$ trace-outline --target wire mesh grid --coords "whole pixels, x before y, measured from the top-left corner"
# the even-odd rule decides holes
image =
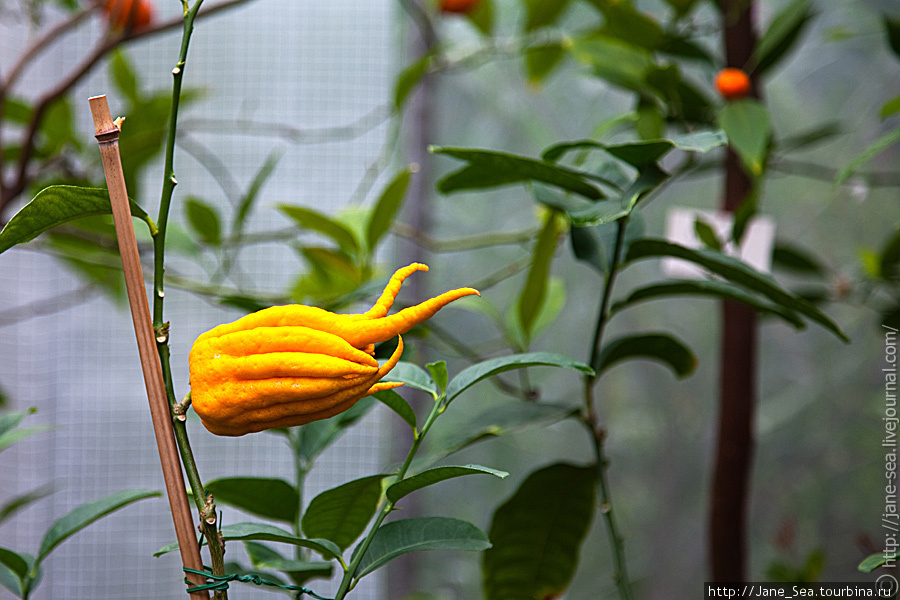
[[[304,204],[330,213],[346,205],[380,151],[386,130],[378,120],[365,120],[389,99],[392,44],[390,1],[309,3],[270,0],[253,2],[196,24],[184,85],[204,90],[204,99],[187,106],[183,113],[185,139],[196,141],[227,168],[227,176],[241,194],[272,151],[283,154],[247,226],[250,231],[267,231],[289,225],[273,208],[280,203]],[[68,309],[66,291],[77,290],[81,283],[50,257],[16,248],[0,259],[0,314],[10,316],[0,332],[0,383],[15,409],[39,408],[29,422],[52,424],[55,429],[17,444],[0,455],[0,500],[50,484],[54,492],[0,526],[0,546],[35,554],[46,527],[77,505],[125,488],[162,489],[163,484],[128,310],[98,295]],[[46,574],[32,598],[107,598],[183,597],[177,553],[153,559],[152,553],[175,537],[164,499],[143,500],[94,524],[58,548],[44,564]],[[214,438],[193,420],[188,427],[203,478],[244,475],[293,477],[290,453],[277,435],[258,434],[236,439]],[[381,469],[383,413],[377,411],[321,457],[306,484],[307,501],[319,491]],[[168,288],[165,319],[170,320],[174,378],[178,394],[187,392],[187,352],[195,336],[209,327],[238,316],[195,295]],[[237,280],[247,289],[280,293],[303,268],[296,254],[282,246],[263,244],[241,253]],[[174,222],[185,221],[178,200],[194,194],[230,213],[219,172],[216,176],[183,145],[175,152],[179,185],[172,213]],[[145,90],[167,90],[179,40],[176,32],[138,42],[126,49]],[[77,105],[77,99],[108,92],[113,114],[117,100],[102,66],[76,89],[74,106],[87,143],[91,142],[87,104]],[[22,84],[25,89],[44,89],[72,67],[73,50],[43,60]],[[29,35],[25,23],[3,25],[1,64],[8,65]],[[68,38],[69,49],[89,49],[104,26],[97,19]],[[154,213],[161,169],[156,163],[144,183],[147,197],[138,199]],[[378,576],[365,579],[353,594],[360,599],[377,597]],[[170,269],[191,279],[203,271],[173,258]],[[22,308],[49,300],[45,316],[24,319]],[[160,18],[176,15],[181,3],[172,1],[158,7]],[[253,518],[224,506],[226,524]],[[330,595],[336,586],[322,581],[309,584],[321,595]],[[240,586],[234,597],[258,597],[265,591]],[[240,545],[230,544],[227,560],[244,559]],[[373,126],[330,131],[362,120]],[[295,132],[294,141],[285,138],[285,130]]]

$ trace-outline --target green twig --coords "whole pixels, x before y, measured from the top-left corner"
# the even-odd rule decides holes
[[[615,564],[614,580],[622,600],[631,600],[633,596],[629,580],[625,555],[623,538],[619,532],[615,519],[607,473],[608,462],[604,451],[605,431],[599,424],[593,394],[594,385],[599,377],[600,361],[603,333],[609,317],[610,300],[620,261],[627,223],[627,217],[617,222],[617,232],[612,259],[607,274],[591,348],[590,365],[596,374],[584,377],[584,392],[585,412],[582,421],[590,433],[594,450],[601,504],[601,510],[610,540]]]
[[[173,78],[172,100],[165,154],[164,176],[159,213],[157,220],[157,234],[154,238],[154,264],[153,325],[168,396],[174,414],[176,401],[171,373],[169,346],[168,324],[163,321],[164,298],[165,246],[168,217],[174,189],[177,183],[174,172],[174,152],[177,128],[177,121],[184,69],[194,22],[203,0],[198,0],[190,9],[184,2],[184,17],[182,41],[178,61],[172,72]],[[201,518],[200,527],[208,541],[214,575],[224,575],[224,546],[216,528],[216,511],[211,496],[206,496],[190,446],[183,415],[174,415],[174,431],[183,464]],[[214,597],[226,600],[226,591],[216,591]]]

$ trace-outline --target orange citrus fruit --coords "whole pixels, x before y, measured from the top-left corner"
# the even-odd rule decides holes
[[[468,14],[476,8],[480,1],[481,0],[441,0],[439,5],[441,12],[448,13]]]
[[[117,29],[124,29],[129,26],[135,30],[147,27],[154,20],[154,5],[148,0],[137,0],[137,5],[135,6],[135,0],[106,0],[103,7],[103,11],[107,17],[110,27]]]
[[[715,79],[715,86],[722,97],[728,100],[732,100],[741,98],[747,95],[750,91],[752,86],[749,76],[743,70],[736,68],[725,68],[718,73]]]

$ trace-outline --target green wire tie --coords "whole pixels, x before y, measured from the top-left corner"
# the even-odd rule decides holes
[[[186,577],[184,580],[189,594],[204,591],[223,591],[229,588],[229,582],[236,581],[276,587],[288,591],[296,591],[296,599],[305,594],[319,600],[333,600],[318,595],[310,589],[299,586],[285,585],[267,580],[255,574],[242,575],[238,574],[231,574],[219,576],[212,573],[209,567],[204,566],[206,570],[202,571],[184,567],[183,570],[187,573],[205,576],[206,584],[195,586]]]

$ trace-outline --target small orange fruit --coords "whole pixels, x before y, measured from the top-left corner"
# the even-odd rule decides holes
[[[118,29],[124,29],[130,25],[131,29],[136,30],[144,28],[150,25],[154,18],[155,9],[153,4],[148,0],[136,0],[137,4],[135,7],[135,0],[106,0],[103,7],[103,11],[106,16],[111,28]]]
[[[476,8],[480,1],[481,0],[440,0],[439,6],[442,13],[450,13],[467,14],[471,12]]]
[[[727,100],[733,100],[741,98],[747,95],[751,89],[751,82],[749,76],[743,70],[736,68],[725,68],[718,73],[715,79],[715,86],[721,96]]]

